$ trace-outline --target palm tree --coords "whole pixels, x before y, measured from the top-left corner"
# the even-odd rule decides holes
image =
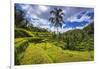
[[[59,34],[59,28],[62,28],[62,24],[64,23],[63,18],[64,14],[62,10],[63,9],[55,8],[54,9],[50,11],[51,17],[50,16],[49,20],[56,29],[56,33]]]

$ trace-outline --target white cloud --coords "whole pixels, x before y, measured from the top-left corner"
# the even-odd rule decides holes
[[[41,19],[37,20],[34,20],[32,21],[34,26],[37,27],[46,28],[44,29],[49,29],[49,22],[47,20],[39,18]]]
[[[90,16],[83,15],[80,19],[80,21],[89,21],[90,20]]]
[[[30,5],[20,5],[23,10],[26,10],[30,8]]]
[[[78,14],[79,16],[79,12],[77,15],[71,16],[68,20],[68,21],[73,22],[80,22],[81,24],[82,21],[86,21],[90,22],[91,21],[90,17],[92,16],[87,16],[86,13],[83,15],[82,16],[79,20],[77,17]]]
[[[38,16],[34,14],[30,14],[29,16],[34,19],[39,19],[39,17]]]
[[[44,6],[38,6],[39,9],[43,12],[47,11],[48,9],[48,7]]]
[[[58,28],[59,32],[61,33],[71,30],[73,30],[73,28]],[[58,33],[57,32],[57,28],[55,28],[54,26],[50,28],[49,27],[50,31]]]
[[[82,29],[90,24],[91,23],[87,23],[87,24],[83,26],[77,27],[74,29]]]
[[[83,29],[85,27],[83,26],[78,27],[80,26],[78,26],[74,28],[77,29]]]

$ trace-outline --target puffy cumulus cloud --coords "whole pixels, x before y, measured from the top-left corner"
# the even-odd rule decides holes
[[[32,22],[32,23],[35,27],[39,27],[47,29],[51,26],[49,26],[50,22],[44,19],[34,19]]]
[[[41,5],[42,6],[38,6],[38,10],[39,8],[42,12],[46,12],[49,8],[49,7]]]
[[[29,11],[27,10],[31,8],[31,6],[30,5],[24,4],[20,4],[21,8],[26,11]]]

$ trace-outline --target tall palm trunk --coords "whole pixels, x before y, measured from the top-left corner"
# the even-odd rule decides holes
[[[59,35],[58,26],[57,29],[57,41],[59,39]]]

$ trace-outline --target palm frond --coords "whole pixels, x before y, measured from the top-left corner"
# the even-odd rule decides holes
[[[50,10],[50,14],[55,14],[55,11],[53,9],[51,12]]]

